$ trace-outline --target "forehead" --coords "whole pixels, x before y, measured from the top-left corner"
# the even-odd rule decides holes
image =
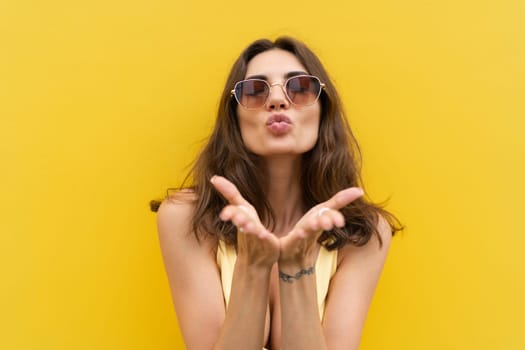
[[[305,67],[300,62],[295,55],[287,51],[279,49],[273,49],[261,53],[252,58],[252,59],[247,66],[246,77],[257,75],[265,75],[270,81],[273,78],[282,78],[288,73],[294,71],[302,71],[307,72]]]

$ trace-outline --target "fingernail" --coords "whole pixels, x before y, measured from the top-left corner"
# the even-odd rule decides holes
[[[214,183],[214,182],[216,179],[216,175],[215,175],[211,177],[209,181],[212,183]]]
[[[360,194],[363,195],[364,195],[364,190],[361,188],[359,188]]]

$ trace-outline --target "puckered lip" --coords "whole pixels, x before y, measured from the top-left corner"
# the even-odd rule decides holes
[[[270,125],[274,123],[278,123],[281,122],[289,124],[293,124],[292,123],[291,119],[284,114],[273,114],[267,119],[266,124],[266,125]]]

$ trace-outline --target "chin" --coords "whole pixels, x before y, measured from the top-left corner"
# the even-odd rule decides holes
[[[315,146],[313,145],[307,147],[264,147],[266,148],[259,147],[246,147],[249,151],[259,156],[266,157],[270,156],[287,155],[294,156],[301,155],[311,150]]]
[[[264,140],[258,139],[252,139],[252,142],[245,143],[245,146],[250,152],[260,156],[289,155],[301,155],[313,149],[317,141],[317,138],[310,140],[303,140],[299,144],[297,140],[287,139],[289,140],[283,139]]]

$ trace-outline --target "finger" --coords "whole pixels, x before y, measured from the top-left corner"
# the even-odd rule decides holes
[[[249,218],[254,219],[254,215],[253,214],[247,206],[242,204],[238,204],[240,205],[236,205],[237,208],[245,213]]]
[[[323,231],[331,230],[335,227],[343,227],[345,224],[345,220],[343,215],[339,211],[323,207],[318,210],[316,215],[309,216],[309,219],[304,222],[304,224],[299,226],[308,232],[313,233],[317,233],[319,234]]]
[[[308,231],[313,231],[313,232],[321,230],[319,218],[315,217],[312,217],[309,221],[308,219],[307,225],[303,228],[306,229]]]
[[[224,221],[233,221],[233,218],[237,215],[243,215],[247,217],[248,218],[253,219],[253,217],[249,211],[244,207],[240,205],[231,205],[231,204],[224,207],[219,215],[220,219]]]
[[[334,219],[330,215],[325,212],[321,215],[322,216],[317,215],[309,220],[308,221],[307,225],[304,227],[307,231],[321,233],[322,231],[331,230],[333,227],[335,223],[334,224]]]
[[[241,227],[243,228],[245,232],[252,232],[258,234],[260,230],[257,230],[257,228],[256,224],[252,221],[248,221]]]
[[[339,209],[347,205],[358,198],[362,196],[364,193],[362,189],[356,187],[353,187],[340,191],[337,193],[327,201],[323,203],[322,207],[326,207],[332,209]]]
[[[235,185],[231,182],[225,178],[221,176],[215,175],[209,180],[215,188],[230,204],[239,205],[245,205],[247,202],[242,196]]]
[[[219,216],[222,221],[230,221],[238,228],[239,232],[244,233],[251,233],[255,234],[259,236],[264,235],[264,232],[261,233],[261,226],[253,217],[249,211],[242,206],[238,205],[227,205],[221,212]]]
[[[332,218],[335,226],[338,227],[344,227],[345,225],[345,219],[342,213],[338,211],[335,211],[333,214]]]
[[[316,232],[321,230],[321,228],[319,218],[315,217],[312,217],[304,222],[302,225],[298,225],[297,228],[298,229],[309,232]]]
[[[333,218],[328,215],[324,215],[318,218],[319,223],[319,226],[324,230],[322,231],[327,231],[333,229],[335,223],[334,222]]]
[[[231,219],[231,221],[234,225],[238,227],[242,227],[246,229],[246,227],[244,227],[247,223],[252,221],[250,217],[243,211],[238,210],[233,216]]]
[[[229,221],[238,210],[237,206],[233,205],[226,205],[221,211],[219,215],[220,219],[224,221]]]
[[[345,223],[345,219],[341,212],[337,210],[324,207],[317,212],[316,217],[319,221],[321,227],[325,230],[327,230],[328,221],[331,225],[330,230],[335,226],[339,227],[343,227]]]

